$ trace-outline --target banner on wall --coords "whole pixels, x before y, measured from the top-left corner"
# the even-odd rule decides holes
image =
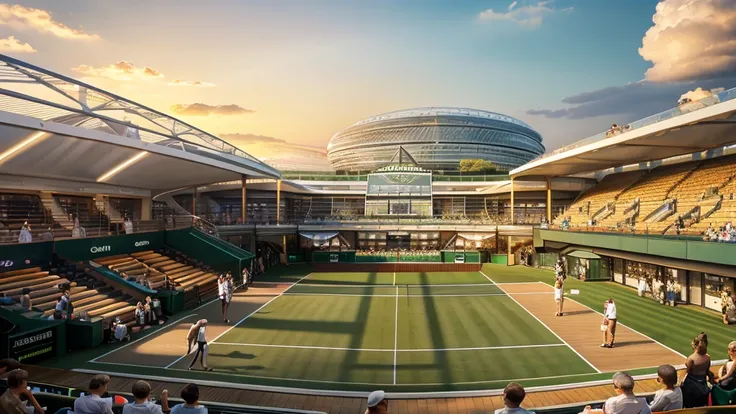
[[[14,359],[24,364],[28,364],[54,356],[56,351],[56,339],[54,335],[54,328],[50,328],[8,337],[9,342],[8,346],[10,358]]]
[[[97,258],[163,248],[165,239],[164,235],[164,231],[159,231],[113,236],[64,240],[56,242],[55,247],[56,253],[60,256],[67,259],[76,261],[89,260]]]
[[[0,252],[0,272],[16,270],[31,267],[49,265],[53,251],[53,242],[39,242],[37,243],[31,243],[8,245],[4,245]]]

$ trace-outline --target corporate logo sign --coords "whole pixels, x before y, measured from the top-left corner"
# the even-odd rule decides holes
[[[4,267],[8,268],[13,266],[14,265],[14,261],[12,260],[0,260],[0,267]]]
[[[142,240],[144,241],[138,241],[134,243],[134,246],[137,247],[146,246],[150,244],[150,242],[146,240]]]
[[[111,250],[111,246],[109,245],[106,245],[102,246],[94,246],[90,248],[90,252],[93,253],[97,253],[110,252]]]

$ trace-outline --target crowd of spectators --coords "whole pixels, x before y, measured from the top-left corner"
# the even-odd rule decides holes
[[[730,221],[725,223],[717,228],[713,227],[712,223],[710,223],[708,228],[703,232],[703,240],[706,241],[715,242],[736,243],[736,228]]]

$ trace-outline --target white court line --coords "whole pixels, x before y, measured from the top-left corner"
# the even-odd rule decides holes
[[[570,349],[598,373],[602,372],[597,368],[585,358],[576,350],[571,346],[555,332],[545,324],[541,320],[522,305],[512,296],[510,295],[508,296],[519,306],[546,328]],[[496,283],[482,271],[478,271],[490,281],[495,284]],[[505,292],[503,288],[500,287],[498,288]]]
[[[323,296],[346,297],[388,297],[392,298],[396,295],[380,294],[353,294],[331,293],[310,293],[305,292],[301,293],[287,293],[283,296]],[[400,295],[400,297],[491,297],[495,296],[504,297],[511,295],[507,293],[489,293],[487,294],[414,294]],[[511,293],[514,295],[547,295],[551,292],[523,292],[521,293]]]
[[[684,359],[688,357],[670,347],[654,339],[649,336],[642,333],[622,323],[617,323],[620,325],[650,340],[668,350],[680,356]],[[584,307],[604,317],[604,314],[588,306],[583,304],[576,300],[569,298],[567,299]],[[539,283],[546,284],[544,285],[550,286],[545,283],[540,281]]]
[[[393,272],[393,285],[396,285],[396,272]]]
[[[564,343],[529,345],[511,345],[507,346],[475,347],[446,348],[432,349],[421,348],[415,349],[386,349],[382,348],[378,349],[364,348],[329,347],[317,346],[293,345],[267,344],[230,343],[229,343],[218,342],[214,345],[240,346],[245,347],[285,348],[290,349],[324,350],[347,351],[384,352],[404,352],[408,353],[413,352],[439,352],[462,351],[502,350],[511,349],[545,348],[550,347],[565,347]]]
[[[348,288],[381,288],[386,289],[391,288],[395,285],[381,284],[366,284],[362,285],[346,284],[319,284],[301,283],[300,286],[313,287],[325,287]],[[470,287],[489,286],[489,283],[484,283],[480,284],[400,284],[397,286],[410,287],[464,287]],[[525,284],[537,284],[537,282],[522,282]],[[508,284],[514,284],[513,282]]]
[[[396,290],[395,327],[394,349],[393,362],[393,384],[396,384],[397,380],[397,359],[398,337],[398,320],[399,298],[399,288],[397,285]]]
[[[283,295],[287,291],[297,284],[302,280],[310,275],[311,273],[306,275],[290,286],[279,294],[274,297],[261,306],[251,313],[243,318],[235,324],[207,343],[207,347],[218,339],[231,330],[236,327],[244,321],[252,316],[269,304]],[[178,358],[174,361],[166,366],[165,369],[170,369],[170,367],[174,365],[194,352],[196,352],[196,348],[190,352]]]

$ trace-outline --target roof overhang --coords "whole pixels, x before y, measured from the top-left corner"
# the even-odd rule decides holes
[[[236,162],[215,156],[206,156],[101,131],[41,120],[31,117],[8,112],[0,111],[0,174],[12,176],[62,180],[81,183],[94,183],[148,190],[165,190],[240,179],[244,175],[256,177],[279,177],[280,173],[267,165],[239,157]]]
[[[519,167],[509,173],[513,178],[566,176],[652,161],[699,152],[730,145],[736,142],[736,98],[720,103],[607,138],[588,143],[583,140],[579,146],[574,145],[571,149],[537,159]]]

